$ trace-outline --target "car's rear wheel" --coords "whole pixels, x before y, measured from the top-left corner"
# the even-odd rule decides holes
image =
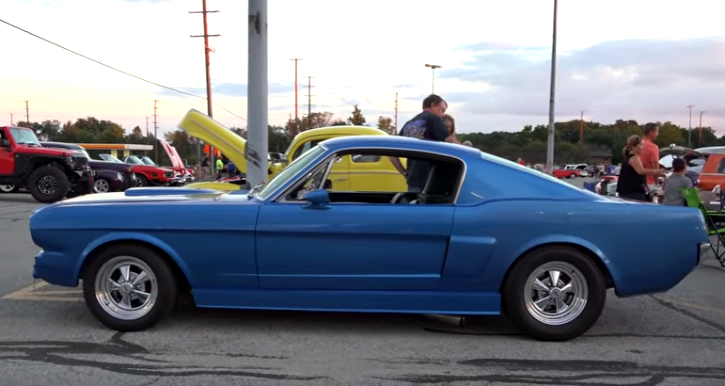
[[[18,191],[20,189],[15,185],[0,185],[0,193],[14,193]]]
[[[59,201],[66,197],[70,190],[70,181],[63,171],[59,167],[49,166],[42,166],[33,171],[28,178],[27,188],[35,200],[42,203],[51,203]]]
[[[575,338],[586,332],[595,324],[602,312],[606,298],[606,284],[602,273],[589,256],[574,248],[557,246],[544,248],[533,251],[516,263],[509,273],[502,289],[504,311],[514,324],[536,339],[548,341],[563,341]]]
[[[130,245],[119,245],[108,248],[92,259],[84,273],[83,288],[84,296],[87,306],[96,319],[109,328],[121,331],[138,331],[148,329],[156,324],[174,308],[178,294],[177,281],[170,267],[159,254],[144,246]]]

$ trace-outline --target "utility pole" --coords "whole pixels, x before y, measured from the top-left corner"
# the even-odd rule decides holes
[[[688,147],[690,147],[692,146],[691,141],[691,137],[692,111],[693,107],[696,107],[693,105],[688,105],[689,113],[688,133]]]
[[[555,126],[555,96],[556,74],[556,57],[557,33],[558,0],[554,0],[553,26],[552,41],[551,64],[550,91],[549,118],[549,128],[547,146],[547,173],[551,174],[553,172],[554,158]]]
[[[295,62],[295,122],[295,127],[294,131],[290,126],[290,130],[289,134],[290,140],[297,134],[299,133],[298,104],[298,61],[303,60],[299,58],[290,59]]]
[[[148,138],[149,132],[149,117],[145,117],[146,119],[146,135]]]
[[[584,111],[581,111],[580,120],[580,143],[584,144],[583,143],[584,131],[584,120],[583,122]]]
[[[308,126],[310,126],[311,122],[310,123],[311,115],[311,109],[312,105],[311,102],[311,98],[315,95],[311,95],[312,86],[311,82],[312,76],[308,76],[308,95],[306,95],[308,98]]]
[[[397,130],[398,126],[398,93],[396,93],[395,96],[395,105],[394,124],[394,129],[392,134],[394,135]]]
[[[699,126],[699,142],[701,146],[702,138],[702,129],[703,131],[702,120],[703,114],[707,112],[705,111],[700,111]]]
[[[247,166],[247,181],[251,187],[266,182],[268,178],[268,170],[267,163],[269,146],[268,139],[268,15],[268,5],[266,0],[248,0],[248,104],[248,139],[246,144],[245,155]]]
[[[27,101],[25,101],[26,118],[26,122],[29,124],[30,124],[29,113],[29,102]]]
[[[432,89],[431,93],[434,94],[435,75],[435,70],[443,67],[439,65],[429,64],[425,64],[425,67],[427,67],[431,68],[432,72]]]
[[[154,143],[155,155],[155,160],[157,164],[160,162],[158,152],[158,134],[157,113],[157,109],[158,111],[157,104],[158,100],[154,100],[154,112],[153,116],[154,120],[154,130],[155,136],[154,134],[155,139]]]
[[[13,118],[13,113],[10,113],[10,126],[13,126],[14,125]]]
[[[197,14],[201,13],[203,17],[203,35],[191,35],[192,38],[203,37],[204,41],[205,66],[206,72],[207,108],[209,117],[213,117],[212,103],[212,90],[210,72],[210,59],[209,54],[211,50],[209,46],[209,37],[217,37],[221,35],[217,34],[213,35],[208,35],[207,13],[217,13],[220,11],[207,11],[206,0],[202,0],[202,11],[190,11],[189,14]],[[201,161],[201,141],[197,139],[197,153],[200,163]],[[210,164],[214,166],[214,149],[210,145]]]

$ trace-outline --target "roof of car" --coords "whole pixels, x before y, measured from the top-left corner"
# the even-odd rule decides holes
[[[329,139],[321,143],[326,147],[335,149],[353,146],[368,147],[401,148],[413,150],[434,151],[451,155],[462,156],[481,157],[481,151],[475,148],[456,144],[427,140],[422,140],[413,138],[397,136],[369,135],[361,135],[357,136],[343,136]]]

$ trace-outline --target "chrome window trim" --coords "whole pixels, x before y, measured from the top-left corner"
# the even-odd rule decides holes
[[[468,170],[468,166],[466,162],[463,158],[456,156],[440,152],[427,150],[414,150],[395,147],[357,147],[345,148],[334,150],[334,153],[326,158],[326,161],[332,160],[328,166],[328,170],[324,176],[326,180],[332,165],[335,163],[332,157],[339,152],[345,152],[358,150],[365,151],[388,151],[393,152],[397,151],[402,152],[419,153],[437,156],[458,161],[463,165],[463,171],[456,188],[456,191],[452,205],[456,205],[461,193],[462,187],[466,179]],[[286,189],[279,193],[276,192],[272,194],[273,198],[268,201],[272,202],[278,202],[286,196],[287,191],[291,191],[295,187],[301,183],[302,175],[297,180]],[[409,158],[400,156],[397,158]],[[383,156],[386,157],[397,157],[395,156]],[[293,202],[291,201],[282,201],[280,202]],[[298,201],[294,201],[294,203],[299,203]],[[314,169],[319,165],[316,165]]]

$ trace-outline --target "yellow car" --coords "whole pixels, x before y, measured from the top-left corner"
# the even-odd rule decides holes
[[[401,192],[408,191],[405,179],[394,167],[388,157],[364,155],[348,155],[341,158],[334,166],[329,176],[333,184],[333,191],[360,191]],[[187,113],[178,126],[190,135],[210,144],[231,160],[238,169],[247,172],[247,160],[245,154],[247,144],[246,140],[198,110],[192,109]],[[273,162],[264,156],[269,172],[268,181],[275,177],[284,167],[321,142],[331,138],[350,135],[388,135],[380,129],[364,126],[333,126],[304,131],[295,137],[281,160]],[[193,187],[228,191],[241,189],[239,185],[221,182],[200,182],[186,185],[186,187]],[[405,159],[400,160],[405,166]]]

